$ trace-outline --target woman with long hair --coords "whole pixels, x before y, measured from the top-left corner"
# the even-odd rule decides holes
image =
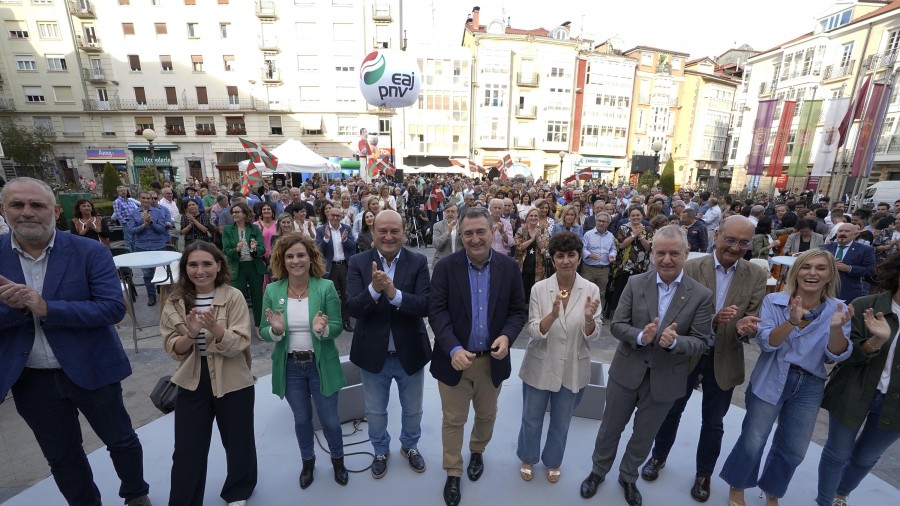
[[[262,202],[259,207],[259,220],[254,223],[261,231],[265,250],[264,259],[266,262],[270,255],[273,238],[277,233],[277,224],[275,220],[275,209],[273,205],[267,202]]]
[[[251,302],[253,307],[254,329],[254,337],[259,337],[258,328],[261,322],[261,317],[263,278],[266,272],[266,267],[262,259],[265,252],[261,231],[252,221],[252,212],[246,204],[240,203],[231,206],[230,210],[234,223],[226,226],[223,231],[223,252],[227,258],[229,267],[232,274],[231,285],[239,289]]]
[[[361,207],[362,211],[356,215],[354,226],[353,225],[354,238],[358,238],[360,232],[362,227],[362,221],[365,211],[369,211],[375,216],[380,210],[378,197],[374,195],[368,195],[362,199],[362,205]]]
[[[328,200],[321,200],[319,207],[317,211],[317,226],[328,223],[327,216],[328,218],[328,211],[334,207],[334,203]]]
[[[361,221],[362,221],[361,229],[356,241],[357,247],[357,252],[363,252],[372,248],[373,240],[373,233],[375,214],[371,211],[366,210],[363,214]]]
[[[746,412],[740,436],[722,468],[720,477],[730,485],[730,505],[744,505],[744,489],[758,487],[765,493],[767,506],[775,506],[785,494],[794,472],[806,455],[823,397],[826,377],[825,360],[843,362],[851,356],[850,321],[855,311],[835,298],[840,280],[833,255],[822,249],[813,249],[800,254],[789,271],[783,292],[768,294],[762,302],[755,341],[760,348],[760,355],[754,368],[745,395]],[[759,470],[768,437],[776,420],[778,424],[761,476]]]
[[[771,258],[777,253],[780,243],[772,234],[772,227],[773,221],[771,217],[767,216],[761,216],[757,224],[752,240],[751,258],[764,259],[769,262],[769,267],[772,267]]]
[[[547,250],[550,238],[546,222],[541,220],[539,208],[532,208],[526,216],[525,224],[519,228],[515,235],[516,246],[515,255],[522,277],[526,298],[529,298],[533,285],[546,278],[545,261],[545,254]]]
[[[229,285],[230,271],[226,258],[216,246],[204,241],[195,241],[186,246],[178,267],[179,276],[172,295],[165,301],[160,320],[160,330],[166,352],[180,364],[170,381],[179,387],[175,403],[174,437],[169,504],[201,506],[204,501],[207,465],[213,420],[217,424],[225,451],[227,472],[220,496],[229,504],[243,504],[252,493],[257,483],[257,461],[254,432],[255,379],[251,371],[250,338],[247,331],[250,324],[250,317],[243,294]]]
[[[524,192],[521,197],[521,202],[517,206],[517,211],[524,222],[527,217],[529,211],[535,207],[532,204],[532,194],[529,192]]]
[[[551,237],[557,233],[562,232],[571,232],[577,234],[580,238],[583,234],[582,226],[579,224],[578,211],[576,206],[570,204],[563,207],[562,209],[560,221],[553,225],[550,230],[550,235]]]
[[[200,213],[199,206],[196,201],[192,199],[184,203],[184,212],[181,216],[181,226],[180,231],[184,239],[185,247],[195,241],[200,240],[210,242],[212,239],[211,231],[212,227],[209,217],[206,213]]]
[[[391,187],[386,183],[382,183],[378,191],[378,201],[380,209],[381,210],[389,209],[397,211],[397,203],[395,197],[391,193]]]
[[[541,222],[545,223],[548,232],[557,221],[555,217],[551,212],[551,206],[549,201],[544,199],[538,199],[534,201],[534,206],[539,212],[538,217]]]
[[[650,254],[653,231],[643,225],[644,213],[640,206],[633,205],[626,212],[627,222],[620,224],[616,233],[617,254],[613,269],[613,290],[610,297],[607,301],[606,315],[611,318],[630,276],[646,272],[650,264]]]
[[[74,203],[73,214],[73,218],[70,224],[71,233],[99,241],[109,246],[109,230],[108,225],[97,213],[92,202],[87,199],[79,199]]]
[[[272,240],[272,244],[274,247],[275,242],[281,237],[289,233],[294,232],[294,219],[289,213],[283,213],[276,219],[276,233]]]
[[[272,353],[272,390],[281,398],[286,398],[294,416],[295,432],[301,452],[302,466],[299,479],[300,488],[305,489],[314,481],[315,451],[312,411],[313,402],[329,448],[336,483],[347,485],[348,474],[343,461],[343,442],[338,410],[338,395],[345,382],[335,341],[342,331],[340,300],[332,281],[321,278],[325,271],[324,259],[313,239],[298,233],[291,233],[280,238],[273,249],[271,264],[274,277],[280,279],[267,287],[264,300],[265,318],[260,332],[265,340],[277,342]]]
[[[341,222],[349,226],[353,225],[355,221],[355,217],[357,212],[355,207],[351,206],[351,198],[349,192],[343,192],[340,197],[340,205],[343,215]]]

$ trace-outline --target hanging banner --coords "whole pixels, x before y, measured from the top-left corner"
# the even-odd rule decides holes
[[[799,125],[791,155],[791,160],[788,170],[788,175],[793,177],[800,176],[805,177],[807,174],[807,168],[812,142],[819,116],[821,112],[822,100],[810,100],[804,101],[801,111],[799,121]]]
[[[813,176],[808,178],[805,186],[805,190],[813,190],[817,189],[820,181],[820,177]]]
[[[815,159],[812,171],[812,176],[824,176],[829,174],[833,169],[838,152],[840,139],[840,129],[843,119],[849,111],[850,103],[850,97],[829,99],[825,116],[822,134]]]
[[[885,110],[889,104],[890,86],[886,84],[873,84],[869,98],[862,113],[856,145],[854,149],[853,161],[851,167],[851,177],[857,177],[861,175],[868,176],[870,169],[877,141],[874,137],[876,130],[880,128]]]
[[[750,152],[747,168],[747,175],[761,175],[763,171],[764,161],[769,135],[777,104],[777,99],[759,101],[757,116],[754,126]]]
[[[777,177],[781,175],[792,121],[796,110],[796,101],[785,101],[782,108],[782,112],[776,134],[768,171],[766,175],[772,177]]]
[[[788,180],[789,176],[785,173],[781,173],[776,180],[775,186],[780,190],[785,190],[788,185]]]

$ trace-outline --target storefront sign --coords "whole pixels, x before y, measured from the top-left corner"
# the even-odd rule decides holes
[[[126,150],[122,149],[88,149],[86,155],[88,159],[122,159],[126,158]]]
[[[172,165],[172,162],[170,152],[166,150],[158,150],[154,151],[154,160],[151,160],[149,151],[134,150],[134,166],[139,167],[153,166],[160,167],[167,167]]]

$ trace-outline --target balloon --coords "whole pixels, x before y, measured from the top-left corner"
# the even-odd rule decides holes
[[[421,78],[416,59],[404,52],[394,51],[377,50],[368,54],[360,65],[360,89],[365,100],[370,104],[377,107],[392,108],[398,108],[412,105],[417,101],[420,91],[420,84]]]

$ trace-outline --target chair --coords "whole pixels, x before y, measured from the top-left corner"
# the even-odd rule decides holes
[[[169,293],[169,288],[179,281],[179,273],[178,269],[179,265],[179,261],[174,261],[168,266],[156,267],[152,283],[160,288],[160,298],[163,304],[160,304],[160,313],[165,301],[168,297]],[[169,270],[171,273],[171,278],[169,275]]]
[[[767,260],[755,258],[750,260],[750,263],[759,267],[763,269],[767,273],[768,277],[766,281],[767,292],[770,293],[774,291],[777,283],[777,280],[773,277]]]

